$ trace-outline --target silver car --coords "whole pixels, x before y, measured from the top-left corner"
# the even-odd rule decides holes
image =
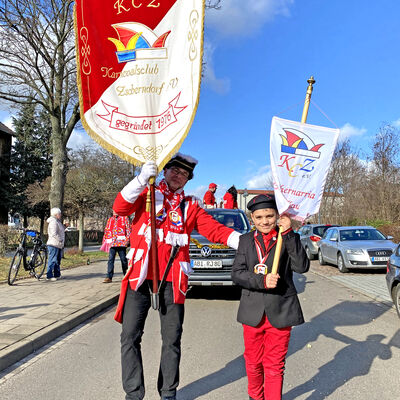
[[[189,252],[193,271],[189,276],[189,285],[193,286],[197,285],[202,286],[214,286],[233,285],[231,278],[232,267],[236,254],[235,250],[224,245],[210,242],[196,231],[192,231]],[[206,209],[206,212],[210,214],[215,220],[243,234],[248,232],[252,229],[245,214],[242,210],[234,209]]]
[[[380,269],[385,268],[388,260],[397,245],[391,241],[392,237],[387,237],[375,228],[371,226],[348,226],[346,227],[334,227],[327,230],[322,238],[318,243],[318,258],[321,265],[328,263],[337,265],[340,272],[347,272],[351,269],[361,268],[374,269]]]
[[[317,224],[306,224],[300,228],[297,232],[300,236],[300,238],[303,248],[304,248],[308,258],[312,260],[317,257],[318,251],[318,243],[325,232],[325,231],[331,227],[337,226],[339,225]]]

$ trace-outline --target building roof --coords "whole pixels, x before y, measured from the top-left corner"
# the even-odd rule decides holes
[[[15,136],[15,134],[12,130],[2,123],[0,121],[0,132],[8,134],[12,136]]]
[[[239,189],[237,190],[238,194],[244,194],[244,191],[246,190],[248,195],[269,194],[273,194],[274,192],[274,190],[266,190],[268,189],[262,190],[245,189]]]

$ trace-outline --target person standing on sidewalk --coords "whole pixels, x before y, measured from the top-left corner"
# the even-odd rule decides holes
[[[232,270],[232,281],[241,287],[242,291],[237,318],[238,322],[243,323],[244,347],[244,354],[248,384],[249,400],[281,400],[284,368],[292,326],[302,324],[304,320],[293,279],[293,271],[300,273],[308,272],[309,266],[309,260],[300,242],[299,235],[293,232],[290,219],[286,214],[279,217],[274,196],[264,195],[258,195],[248,202],[247,207],[250,211],[256,230],[241,236],[238,249]],[[278,218],[282,233],[283,241],[278,274],[271,274],[278,232]]]
[[[210,183],[209,186],[209,188],[205,194],[203,198],[204,209],[205,208],[216,208],[217,206],[216,200],[215,197],[215,193],[217,189],[217,185],[214,183]]]
[[[114,273],[114,266],[116,254],[118,253],[122,266],[123,275],[126,274],[128,267],[128,263],[126,255],[126,249],[128,245],[131,231],[129,218],[120,216],[113,210],[113,216],[108,219],[105,229],[103,239],[103,243],[109,247],[109,256],[107,268],[107,275],[103,282],[104,283],[111,283]]]
[[[156,187],[156,207],[157,247],[159,271],[158,281],[166,274],[166,282],[159,291],[160,308],[159,313],[161,328],[162,348],[157,387],[162,400],[175,400],[179,379],[179,367],[181,355],[181,340],[184,316],[184,303],[188,287],[188,275],[191,271],[189,252],[190,235],[193,228],[213,242],[223,243],[237,249],[239,233],[220,224],[203,209],[195,197],[185,196],[183,189],[188,180],[192,179],[197,160],[189,156],[178,153],[164,166],[164,178]],[[153,262],[149,249],[149,239],[151,234],[149,214],[146,210],[147,186],[149,179],[157,174],[157,165],[153,162],[146,162],[139,175],[123,188],[116,198],[113,208],[118,214],[124,216],[136,213],[132,226],[131,241],[132,257],[130,261],[129,270],[122,281],[121,292],[115,318],[118,322],[122,322],[121,347],[122,381],[127,400],[142,400],[145,396],[145,390],[141,351],[141,340],[148,312],[151,305],[152,269],[148,267]],[[179,246],[175,259],[171,259],[172,248]],[[166,272],[167,263],[173,266]]]
[[[65,235],[65,230],[64,226],[61,221],[61,210],[58,208],[52,208],[50,212],[51,216],[47,219],[48,225],[48,239],[47,243],[48,253],[48,258],[47,275],[46,279],[51,281],[55,281],[61,277],[60,267],[61,261],[62,251],[64,247]]]

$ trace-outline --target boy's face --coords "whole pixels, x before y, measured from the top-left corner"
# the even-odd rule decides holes
[[[277,210],[268,208],[266,209],[260,209],[255,211],[251,213],[251,217],[254,224],[257,230],[261,232],[266,234],[270,232],[275,227],[277,223],[278,215]]]

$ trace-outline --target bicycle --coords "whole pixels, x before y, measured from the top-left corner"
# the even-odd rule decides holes
[[[47,264],[48,253],[46,245],[43,242],[38,231],[32,230],[24,229],[21,235],[20,242],[11,263],[8,276],[8,284],[12,286],[17,277],[18,272],[20,268],[21,262],[23,262],[24,271],[29,271],[29,274],[39,280],[43,274],[45,268]],[[27,250],[27,237],[31,237],[34,245],[29,259],[26,258],[28,257]]]

